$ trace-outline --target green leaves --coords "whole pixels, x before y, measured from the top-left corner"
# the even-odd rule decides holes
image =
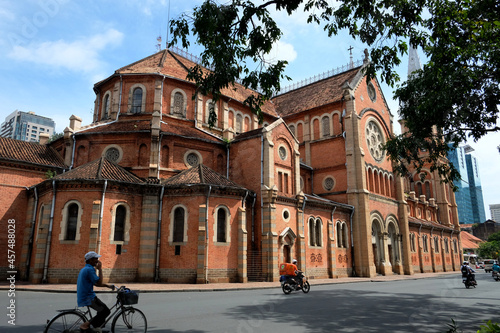
[[[448,167],[445,159],[449,142],[455,145],[467,138],[478,139],[489,132],[500,130],[497,125],[500,95],[500,3],[496,0],[341,0],[333,2],[328,0],[267,0],[258,5],[249,0],[231,0],[222,5],[213,0],[205,0],[200,7],[195,8],[192,16],[184,15],[170,22],[173,39],[171,44],[182,43],[182,47],[188,47],[191,33],[197,44],[203,45],[202,64],[191,69],[188,78],[195,81],[198,93],[212,95],[214,100],[220,98],[222,91],[240,80],[245,87],[260,91],[244,101],[262,119],[261,105],[280,89],[280,80],[288,78],[285,74],[286,62],[269,63],[264,58],[283,34],[269,13],[270,8],[293,15],[304,5],[304,10],[309,13],[308,22],[322,25],[326,33],[333,38],[341,31],[347,31],[351,37],[360,40],[370,48],[371,62],[366,71],[367,80],[379,73],[382,80],[397,88],[394,96],[400,100],[400,115],[406,126],[405,133],[388,141],[386,147],[390,158],[398,165],[397,169],[404,173],[408,165],[421,166],[427,164],[444,176],[446,181],[452,181],[458,174],[453,167]],[[404,83],[396,86],[400,78],[395,69],[410,47],[421,47],[429,61],[421,70]]]

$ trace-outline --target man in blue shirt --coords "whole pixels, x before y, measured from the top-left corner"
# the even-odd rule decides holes
[[[100,327],[104,322],[106,318],[110,313],[109,308],[102,301],[97,298],[93,289],[94,285],[100,287],[107,287],[111,289],[115,289],[113,285],[102,284],[103,277],[102,274],[102,264],[98,259],[102,256],[93,251],[92,251],[85,254],[86,266],[80,270],[77,282],[77,302],[79,307],[89,306],[98,312],[91,320],[84,323],[80,326],[80,332],[94,332],[90,325],[94,327]],[[96,268],[99,274],[96,274]]]

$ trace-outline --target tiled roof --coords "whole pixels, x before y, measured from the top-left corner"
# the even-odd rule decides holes
[[[182,172],[177,175],[163,181],[163,185],[168,186],[193,185],[211,185],[223,187],[227,187],[243,189],[242,187],[220,174],[214,171],[208,167],[202,164],[193,167]]]
[[[342,73],[320,81],[315,82],[306,86],[275,97],[272,100],[278,114],[283,117],[298,113],[341,100],[343,91],[342,87],[346,81],[351,82],[361,69],[361,67],[358,67]]]
[[[447,225],[441,224],[437,222],[433,221],[429,221],[421,219],[419,219],[415,217],[409,216],[408,219],[409,222],[417,224],[420,224],[428,227],[432,227],[440,229],[454,230],[455,229],[453,225]]]
[[[130,120],[121,119],[117,122],[113,122],[97,125],[99,126],[85,128],[75,134],[78,134],[76,135],[101,133],[104,134],[120,133],[149,132],[151,131],[151,118],[140,120]],[[182,125],[187,121],[175,121],[175,123],[170,123],[168,118],[164,118],[164,121],[160,124],[161,128],[161,132],[167,135],[174,135],[186,138],[199,139],[207,141],[222,142],[222,139],[215,136],[216,135],[211,135],[197,128],[192,128],[192,122]]]
[[[144,181],[126,170],[120,166],[110,161],[103,157],[78,167],[67,172],[56,176],[52,179],[65,180],[108,180],[140,184],[145,182]]]
[[[129,121],[120,118],[118,122],[115,121],[107,123],[100,124],[97,126],[92,127],[92,126],[87,127],[77,132],[76,134],[104,133],[117,133],[122,132],[126,133],[143,131],[150,131],[150,124],[151,120],[135,120]]]
[[[177,124],[170,124],[167,119],[167,123],[162,122],[160,126],[161,126],[161,132],[168,135],[169,134],[179,136],[186,138],[200,139],[202,140],[209,141],[222,142],[222,139],[215,136],[216,135],[211,135],[197,128],[184,126],[180,126]]]
[[[465,249],[474,249],[479,248],[479,244],[483,242],[482,240],[465,231],[462,231],[461,234],[462,247]]]
[[[27,142],[4,137],[0,137],[0,159],[18,162],[24,162],[39,165],[59,168],[63,168],[65,167],[63,159],[52,147],[45,145],[40,145],[39,143]]]
[[[185,81],[188,73],[188,69],[195,67],[196,63],[170,50],[166,49],[129,65],[116,70],[115,74],[137,74],[141,73],[166,75],[177,79]],[[253,90],[247,89],[241,84],[235,83],[235,85],[221,90],[223,95],[237,101],[242,102],[252,94],[257,94]],[[268,101],[262,107],[262,111],[268,114],[276,117],[277,114],[272,103]]]

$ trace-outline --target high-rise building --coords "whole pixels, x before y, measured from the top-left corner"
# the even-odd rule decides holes
[[[0,136],[30,142],[38,142],[40,133],[46,133],[50,136],[54,135],[55,123],[51,118],[37,115],[33,111],[27,112],[17,110],[6,117],[0,128]]]
[[[496,222],[500,222],[500,204],[492,204],[494,205],[489,205],[491,215],[491,219]]]
[[[475,150],[471,146],[465,145],[449,151],[448,158],[459,172],[461,176],[460,180],[455,181],[454,185],[459,188],[455,194],[459,217],[460,224],[467,224],[482,223],[486,221],[486,216],[484,206],[481,183],[479,175],[478,164],[477,158],[470,154]]]

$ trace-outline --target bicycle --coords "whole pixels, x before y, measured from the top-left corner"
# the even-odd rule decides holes
[[[122,285],[117,291],[116,302],[110,309],[110,314],[101,327],[104,327],[112,318],[111,332],[115,333],[124,332],[147,332],[147,322],[145,314],[140,310],[128,305],[138,304],[138,294]],[[80,333],[80,325],[92,319],[91,307],[87,305],[87,310],[83,311],[77,308],[72,309],[56,310],[61,313],[54,316],[51,320],[47,320],[47,324],[43,333],[50,333],[54,332],[65,333]],[[114,285],[112,290],[115,290]]]

